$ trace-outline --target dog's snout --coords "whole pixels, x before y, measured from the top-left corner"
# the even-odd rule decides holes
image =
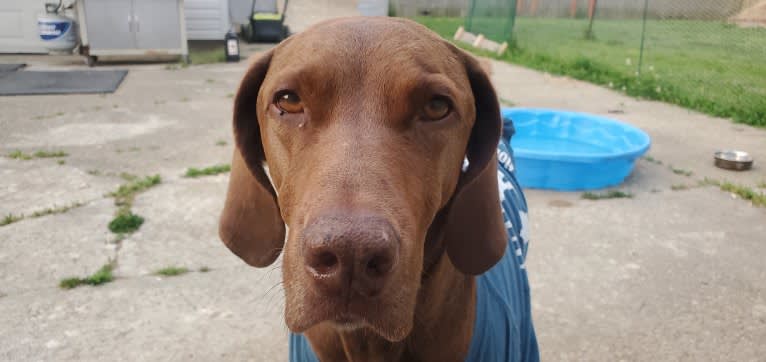
[[[377,296],[385,286],[397,263],[399,248],[399,240],[392,226],[382,218],[369,216],[363,217],[356,216],[340,217],[333,216],[318,218],[305,229],[303,235],[303,255],[306,269],[315,285],[321,292],[336,295],[348,295],[354,293],[367,297]]]

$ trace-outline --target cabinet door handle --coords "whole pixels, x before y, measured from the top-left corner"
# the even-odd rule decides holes
[[[133,29],[132,22],[132,16],[130,15],[128,15],[127,19],[128,31],[131,32],[132,32],[132,27]]]
[[[139,16],[134,16],[135,26],[135,30],[136,32],[140,32],[140,21],[138,17]]]

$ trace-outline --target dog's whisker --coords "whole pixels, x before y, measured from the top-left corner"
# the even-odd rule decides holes
[[[279,281],[268,289],[264,294],[265,296],[268,295],[276,288],[279,287],[281,287],[283,283],[282,281]],[[279,288],[281,289],[276,289],[279,290],[283,290],[283,288]]]

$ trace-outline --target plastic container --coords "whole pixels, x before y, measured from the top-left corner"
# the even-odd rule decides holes
[[[225,56],[227,62],[240,62],[240,51],[239,42],[238,38],[236,34],[233,30],[229,30],[225,36]]]
[[[52,51],[63,52],[71,52],[77,44],[76,25],[75,21],[68,17],[52,13],[41,15],[38,16],[38,33],[46,48]]]
[[[515,132],[510,142],[515,156],[517,175],[520,184],[525,187],[566,191],[599,189],[617,185],[623,182],[633,169],[635,161],[649,149],[651,142],[650,137],[643,131],[633,126],[609,118],[588,114],[546,109],[502,108],[502,114],[504,119],[513,121]]]

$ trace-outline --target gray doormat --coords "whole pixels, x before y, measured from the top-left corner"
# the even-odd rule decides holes
[[[0,73],[7,72],[13,72],[18,70],[26,66],[26,64],[21,63],[23,64],[0,64]]]
[[[115,91],[127,74],[127,70],[108,70],[104,71],[84,70],[75,70],[71,71],[21,71],[0,73],[0,95],[31,95],[54,94],[93,93],[111,93]]]

